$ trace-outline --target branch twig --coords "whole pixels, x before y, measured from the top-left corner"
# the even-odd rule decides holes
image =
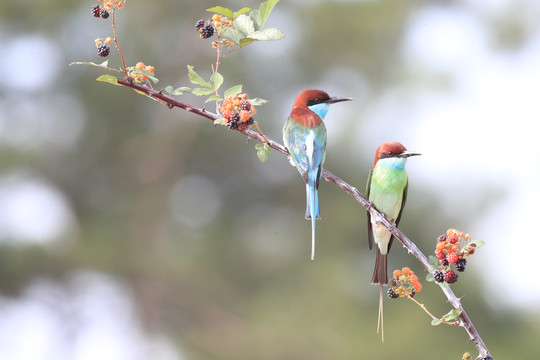
[[[350,195],[366,209],[377,222],[383,224],[403,245],[407,249],[409,253],[416,257],[429,273],[431,265],[427,258],[408,237],[407,237],[392,223],[381,213],[355,188],[328,171],[323,169],[322,175],[326,181],[331,182]],[[473,342],[477,348],[482,359],[492,359],[490,353],[463,307],[460,300],[453,292],[450,287],[443,284],[438,284],[452,306],[457,310],[462,310],[459,319],[459,326],[463,327],[467,332],[469,336],[469,341]],[[171,97],[144,85],[130,83],[127,79],[121,78],[117,78],[119,84],[129,87],[147,94],[164,102],[171,108],[178,107],[213,121],[219,118],[218,115],[177,100]],[[241,132],[249,138],[266,144],[270,147],[287,156],[290,154],[284,146],[265,136],[249,128],[243,131],[237,129],[236,131]]]

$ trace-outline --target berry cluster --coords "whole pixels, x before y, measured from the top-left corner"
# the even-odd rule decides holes
[[[100,38],[99,38],[95,40],[95,44],[98,50],[98,55],[102,57],[107,57],[110,53],[110,45],[112,41],[112,38],[108,37],[104,39]]]
[[[148,76],[154,76],[154,66],[148,66],[146,65],[142,62],[138,62],[135,67],[128,67],[130,79],[132,79],[133,82],[137,83],[141,83],[147,80],[148,80]]]
[[[475,253],[476,244],[470,242],[470,234],[465,234],[455,229],[448,229],[445,235],[438,236],[435,255],[438,260],[440,265],[440,269],[436,270],[433,274],[435,281],[440,283],[446,281],[449,285],[458,281],[458,275],[451,268],[452,264],[458,272],[464,272],[467,264],[466,256],[467,257]]]
[[[222,115],[226,122],[226,126],[230,129],[234,129],[238,128],[239,130],[243,131],[250,125],[254,123],[253,116],[256,112],[249,99],[247,94],[243,93],[244,94],[238,94],[228,98],[224,99],[220,109]]]
[[[216,31],[219,34],[223,33],[227,28],[233,26],[233,21],[227,17],[222,16],[217,14],[214,14],[211,20],[203,20],[205,19],[198,20],[195,26],[196,29],[200,34],[202,38],[207,39],[213,36]],[[227,41],[227,45],[231,47],[234,45]]]
[[[99,4],[97,4],[92,6],[91,11],[92,15],[97,18],[101,17],[101,18],[105,19],[109,18],[110,14],[110,11],[123,8],[125,0],[98,0],[104,4],[100,6]]]
[[[390,298],[394,299],[400,297],[414,297],[414,295],[422,290],[422,285],[419,281],[418,278],[411,269],[407,267],[403,267],[402,270],[396,270],[392,273],[394,278],[390,281],[390,286],[387,293]]]

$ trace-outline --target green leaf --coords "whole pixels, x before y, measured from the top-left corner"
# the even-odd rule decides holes
[[[223,36],[230,40],[238,45],[239,45],[244,36],[241,32],[236,29],[232,27],[230,27],[224,32]]]
[[[234,13],[234,18],[235,18],[240,15],[246,13],[250,12],[251,10],[251,8],[245,7],[240,10]]]
[[[269,102],[269,101],[261,98],[254,98],[249,100],[252,106],[258,106],[262,105]]]
[[[436,319],[435,319],[431,321],[431,325],[433,326],[437,326],[441,324],[442,322],[442,320]]]
[[[454,308],[442,317],[441,320],[448,321],[446,322],[451,322],[456,321],[459,317],[461,315],[462,311],[461,309],[456,309]]]
[[[206,98],[205,103],[212,101],[222,101],[223,99],[218,95],[214,95],[210,96],[207,100]]]
[[[224,96],[224,98],[228,98],[233,96],[242,92],[242,85],[240,84],[232,87],[225,91]]]
[[[254,24],[255,30],[258,31],[262,26],[262,22],[259,10],[254,10],[250,12],[249,15],[252,20]]]
[[[166,86],[164,90],[170,94],[173,95],[181,95],[185,93],[190,93],[192,92],[191,88],[187,87],[180,87],[176,89],[174,89],[174,91],[172,86]]]
[[[242,47],[246,46],[256,41],[258,41],[257,40],[247,37],[246,38],[242,38],[239,42],[239,45]]]
[[[76,65],[89,65],[98,67],[103,68],[108,68],[108,60],[107,60],[100,64],[97,64],[93,62],[73,62],[69,64],[69,66]]]
[[[244,14],[242,14],[237,17],[234,21],[234,27],[242,33],[243,35],[248,36],[256,31],[255,30],[255,29],[253,21],[250,17]]]
[[[438,266],[440,265],[438,258],[433,255],[429,255],[428,257],[431,264],[437,267]]]
[[[196,95],[197,96],[203,96],[212,94],[214,91],[210,88],[196,88],[192,90],[192,94]]]
[[[260,23],[260,27],[263,27],[267,19],[275,6],[279,1],[280,0],[269,0],[262,3],[259,8],[261,22]]]
[[[429,272],[426,276],[426,281],[430,282],[434,282],[435,281],[434,276],[430,273]]]
[[[224,79],[222,75],[216,72],[212,74],[210,79],[213,84],[212,89],[215,91],[217,91],[222,84]]]
[[[109,75],[102,75],[95,80],[105,82],[120,86],[117,81],[117,79],[115,76]]]
[[[225,16],[226,16],[232,19],[233,17],[234,19],[234,12],[231,10],[227,8],[225,8],[221,6],[217,6],[207,9],[208,12],[210,12]]]
[[[249,34],[249,38],[260,41],[266,41],[279,40],[285,37],[282,31],[276,28],[268,28],[259,31],[255,31],[255,32]]]
[[[260,144],[256,144],[255,148],[257,149],[257,155],[260,161],[263,162],[267,161],[270,153],[272,152],[272,149],[266,144],[262,144],[258,143]]]
[[[226,121],[227,122],[224,118],[220,118],[215,120],[214,121],[214,125],[226,125]]]
[[[193,70],[193,66],[189,65],[187,65],[189,74],[189,79],[191,83],[204,87],[209,88],[211,89],[211,85],[210,83],[205,81]]]

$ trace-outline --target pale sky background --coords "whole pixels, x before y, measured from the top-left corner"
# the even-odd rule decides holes
[[[484,277],[483,286],[487,286],[486,300],[490,305],[509,307],[524,311],[540,310],[540,287],[532,286],[540,247],[539,235],[535,233],[536,207],[540,200],[540,124],[540,6],[538,0],[519,1],[531,10],[527,25],[534,36],[519,49],[506,52],[495,50],[478,17],[506,11],[512,0],[467,0],[475,11],[434,7],[420,10],[410,21],[400,60],[413,71],[415,67],[445,73],[453,78],[452,89],[418,91],[412,96],[404,94],[407,89],[393,88],[366,110],[368,120],[360,130],[364,134],[385,126],[402,131],[409,150],[423,153],[421,160],[408,162],[409,176],[416,186],[428,186],[435,189],[447,202],[451,212],[467,207],[467,198],[456,198],[456,189],[469,188],[471,194],[482,192],[487,184],[499,189],[500,197],[485,212],[476,214],[470,234],[487,242],[477,257],[482,259],[471,266]],[[69,349],[65,359],[76,360],[96,359],[107,360],[138,359],[134,354],[146,354],[142,359],[178,360],[184,358],[166,337],[148,340],[136,319],[130,294],[118,281],[102,274],[81,272],[72,274],[67,288],[47,280],[33,282],[18,301],[0,297],[0,357],[13,360],[55,359],[57,344]],[[57,39],[34,33],[23,33],[3,41],[0,68],[11,70],[3,73],[3,84],[18,94],[0,100],[0,145],[27,151],[38,151],[44,145],[53,151],[75,145],[87,121],[78,100],[60,92],[47,107],[36,93],[47,88],[64,71],[57,55],[60,45]],[[69,201],[55,185],[25,168],[16,172],[0,175],[0,239],[8,238],[21,243],[36,243],[57,252],[58,243],[77,230],[77,221]],[[66,339],[62,316],[73,315],[81,316],[81,325],[69,344],[58,344]],[[375,136],[356,146],[369,158],[379,143],[386,139]],[[189,196],[191,183],[202,179],[188,178],[177,183],[172,196]],[[52,308],[49,301],[59,297],[69,300],[67,309]],[[181,221],[184,215],[172,206],[171,212]],[[216,217],[221,204],[212,202]],[[137,344],[145,349],[135,349],[122,343]],[[111,312],[121,321],[109,322]],[[455,183],[456,172],[460,172],[459,183]],[[103,302],[105,295],[114,301]],[[16,336],[22,333],[31,334],[26,337]],[[201,221],[212,220],[201,216]],[[329,123],[329,132],[335,131]]]

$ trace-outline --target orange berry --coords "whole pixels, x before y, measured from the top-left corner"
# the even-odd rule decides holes
[[[406,267],[403,267],[402,270],[403,275],[409,275],[413,274],[413,273],[410,268]]]
[[[443,251],[446,245],[446,243],[445,242],[438,242],[436,246],[436,250]]]
[[[418,282],[419,281],[417,276],[415,274],[411,274],[410,277],[411,284],[412,282],[413,284]]]
[[[401,275],[401,271],[399,270],[394,270],[393,275],[396,279]]]
[[[416,283],[412,285],[415,287],[416,292],[420,292],[422,289],[422,284],[419,282]]]
[[[145,66],[146,65],[142,62],[138,62],[136,65],[136,68],[139,70],[143,70]]]
[[[250,119],[251,115],[250,115],[249,111],[243,110],[240,113],[240,119],[243,123],[244,122]]]
[[[241,101],[240,99],[236,99],[233,104],[235,105],[233,106],[240,107],[241,105]]]

